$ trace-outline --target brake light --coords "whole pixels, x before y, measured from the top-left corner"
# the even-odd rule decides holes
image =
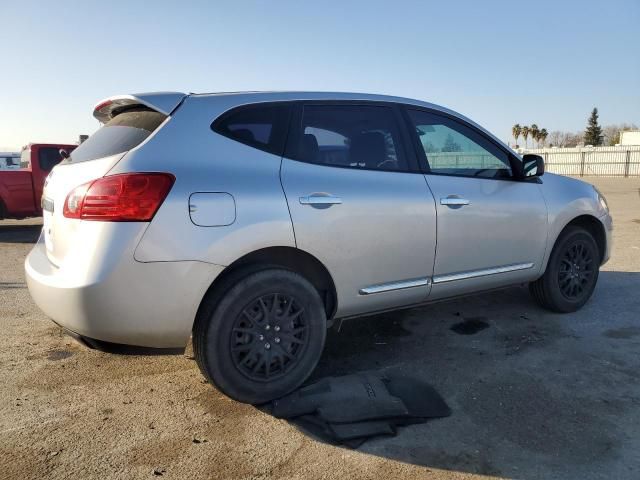
[[[128,173],[104,177],[81,185],[77,187],[69,193],[64,203],[63,212],[64,217],[86,220],[109,221],[150,221],[166,197],[175,180],[173,175],[166,173]]]

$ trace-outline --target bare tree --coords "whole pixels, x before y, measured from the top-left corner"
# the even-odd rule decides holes
[[[566,132],[557,130],[550,132],[549,137],[551,145],[559,147],[565,147],[567,143],[569,134]]]
[[[584,136],[583,132],[578,132],[576,133],[568,133],[567,136],[566,146],[569,147],[575,147],[584,145]]]
[[[639,127],[635,124],[622,123],[622,124],[607,125],[601,130],[603,131],[604,143],[605,145],[614,146],[620,142],[620,132],[630,130],[635,130]]]

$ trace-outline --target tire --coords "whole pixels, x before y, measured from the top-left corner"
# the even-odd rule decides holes
[[[529,285],[530,292],[537,303],[548,310],[560,313],[567,313],[579,310],[590,298],[595,288],[599,274],[600,258],[599,249],[592,235],[581,227],[568,227],[559,237],[553,249],[543,276]]]
[[[311,283],[295,272],[277,268],[269,268],[238,275],[231,275],[223,284],[206,295],[200,308],[194,325],[193,336],[194,356],[203,375],[221,391],[233,399],[250,404],[261,404],[285,395],[300,386],[314,370],[321,356],[326,336],[326,314],[319,294]]]

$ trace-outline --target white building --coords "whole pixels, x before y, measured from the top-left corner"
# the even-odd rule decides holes
[[[622,131],[620,134],[620,145],[640,145],[640,130],[631,130],[627,131]]]

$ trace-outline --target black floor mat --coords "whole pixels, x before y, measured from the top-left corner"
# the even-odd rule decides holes
[[[399,426],[425,422],[429,419],[449,416],[451,412],[445,401],[431,386],[418,379],[406,375],[382,374],[375,372],[365,372],[339,377],[328,377],[272,402],[270,410],[273,415],[279,418],[289,419],[301,428],[326,441],[356,448],[370,437],[381,435],[395,435]]]

